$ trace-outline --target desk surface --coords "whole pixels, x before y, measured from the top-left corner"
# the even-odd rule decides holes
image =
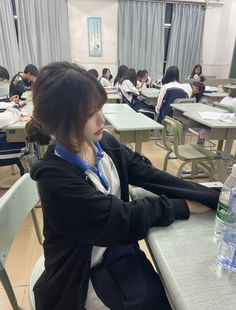
[[[236,300],[235,296],[236,288],[236,273],[230,274],[226,271],[221,269],[217,264],[217,244],[212,240],[213,226],[215,215],[214,211],[206,214],[192,215],[188,221],[176,221],[168,227],[150,229],[146,241],[148,242],[154,258],[158,266],[167,290],[176,310],[236,310]]]
[[[153,88],[145,88],[147,89],[140,90],[140,93],[144,96],[148,98],[158,98],[160,91],[159,89]]]
[[[226,84],[228,85],[223,85],[224,88],[232,89],[236,89],[236,85],[235,84],[231,85],[232,84]]]
[[[160,131],[163,127],[162,125],[151,119],[141,113],[135,113],[129,114],[121,114],[123,115],[117,114],[105,114],[106,119],[116,130],[121,131],[134,131],[145,130],[160,129]]]
[[[202,94],[206,97],[213,98],[223,98],[229,95],[227,94],[229,93],[223,93],[225,92],[220,93],[216,92],[211,92],[213,93],[204,93]]]
[[[107,100],[119,100],[121,98],[119,94],[118,93],[114,93],[112,94],[107,94]]]
[[[232,120],[232,122],[226,122],[219,120],[214,120],[202,119],[198,113],[186,112],[185,111],[183,115],[190,119],[191,119],[199,123],[211,128],[236,128],[236,118],[235,116]]]
[[[225,110],[207,105],[206,104],[198,103],[174,103],[176,104],[171,104],[172,108],[176,109],[183,112],[193,112],[191,113],[200,112],[214,112],[227,113]]]
[[[102,109],[104,114],[120,114],[133,113],[137,113],[127,104],[113,104],[105,103]]]

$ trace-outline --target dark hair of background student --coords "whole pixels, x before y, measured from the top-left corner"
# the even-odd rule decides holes
[[[121,83],[126,80],[130,80],[135,87],[137,86],[137,75],[135,69],[131,68],[130,68],[126,70],[123,75],[121,81]]]
[[[38,68],[34,65],[33,64],[29,64],[25,67],[24,72],[25,74],[29,73],[31,75],[36,77],[39,73],[39,72]]]
[[[229,97],[234,98],[236,97],[236,89],[235,89],[231,90],[231,91],[229,95]]]
[[[197,72],[196,74],[195,71],[198,67],[199,68],[199,72],[198,75],[202,75],[202,66],[200,64],[196,64],[198,65],[194,65],[196,66],[194,67],[192,72],[190,76],[190,78],[193,78],[195,74],[196,76]]]
[[[163,85],[171,82],[179,82],[179,70],[177,66],[169,66],[171,67],[167,68],[166,72],[162,80],[162,83]]]
[[[98,79],[99,75],[97,70],[95,69],[92,69],[88,70],[88,73],[95,78]]]
[[[118,71],[114,81],[114,85],[116,85],[118,83],[120,84],[122,77],[124,73],[128,68],[128,67],[124,65],[120,65],[118,69]]]
[[[138,70],[137,73],[137,79],[140,80],[144,78],[145,77],[145,73],[144,70]]]
[[[7,69],[1,66],[0,67],[0,81],[5,80],[9,80],[10,78],[10,77],[9,73]]]
[[[205,85],[203,83],[199,82],[193,82],[192,85],[198,88],[199,92],[200,93],[204,93],[205,89]]]
[[[75,145],[70,134],[76,134],[78,139],[83,138],[78,136],[81,134],[86,123],[93,113],[99,110],[107,100],[106,92],[99,82],[84,69],[80,68],[76,64],[72,64],[67,62],[56,62],[45,67],[41,70],[33,87],[33,103],[34,105],[33,118],[27,132],[28,141],[34,135],[34,139],[40,143],[40,136],[43,129],[43,134],[52,135],[56,136],[60,143],[74,153]],[[35,130],[39,131],[37,136]]]

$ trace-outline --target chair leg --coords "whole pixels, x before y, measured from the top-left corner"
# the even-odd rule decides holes
[[[34,226],[38,240],[39,244],[42,245],[43,245],[43,239],[41,230],[38,220],[35,210],[35,209],[34,207],[31,211],[32,218],[33,220]]]
[[[209,181],[213,181],[214,177],[214,172],[215,170],[213,162],[210,160],[208,161],[210,166],[209,177]]]
[[[167,169],[168,160],[169,156],[172,152],[169,151],[166,155],[164,161],[163,167],[163,171],[166,171]]]
[[[0,279],[7,295],[12,306],[13,310],[24,310],[18,306],[17,300],[15,295],[11,284],[7,274],[5,270],[6,269],[4,269],[0,271]]]
[[[183,168],[188,162],[182,162],[178,170],[177,177],[180,177],[181,179],[181,172]]]

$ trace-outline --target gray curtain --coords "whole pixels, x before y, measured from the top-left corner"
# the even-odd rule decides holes
[[[0,65],[6,68],[9,72],[11,77],[17,72],[19,71],[18,60],[18,50],[17,39],[14,22],[11,0],[1,0],[0,3]]]
[[[170,66],[175,65],[179,67],[180,73],[180,79],[182,80],[190,75],[194,66],[202,63],[202,57],[203,35],[205,15],[205,8],[200,5],[180,4],[173,4],[173,12],[171,26],[170,38],[167,57],[167,62],[166,69]]]
[[[119,0],[118,30],[119,32],[118,55],[119,63],[136,69],[146,69],[149,71],[149,75],[155,80],[159,79],[162,75],[162,71],[164,58],[164,28],[165,4],[146,1],[141,1]]]
[[[20,65],[22,69],[27,63],[32,63],[40,67],[54,61],[59,61],[70,60],[70,53],[69,30],[68,20],[67,1],[63,0],[16,0],[16,7],[18,19]]]

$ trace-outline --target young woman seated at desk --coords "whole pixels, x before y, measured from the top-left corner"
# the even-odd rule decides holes
[[[35,285],[34,291],[37,310],[49,309],[66,310],[99,310],[116,309],[171,310],[160,279],[143,252],[139,249],[137,241],[146,237],[150,227],[170,225],[177,218],[187,219],[190,212],[205,212],[217,206],[219,194],[214,190],[192,182],[188,182],[154,168],[148,159],[122,145],[109,134],[104,132],[104,122],[102,107],[107,99],[105,91],[99,82],[77,65],[63,62],[49,65],[41,70],[33,89],[34,107],[33,118],[28,134],[30,138],[33,127],[39,133],[33,137],[40,142],[41,130],[56,137],[56,144],[49,147],[44,159],[37,162],[31,171],[32,178],[38,182],[43,209],[45,270]],[[130,202],[128,184],[143,187],[159,195]]]

